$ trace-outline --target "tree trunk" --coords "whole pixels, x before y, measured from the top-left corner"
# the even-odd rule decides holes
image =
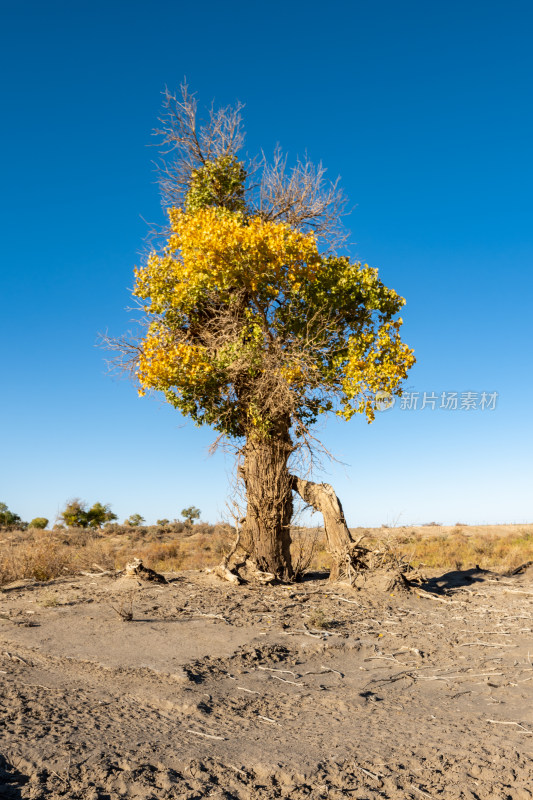
[[[293,570],[290,549],[290,526],[293,509],[292,490],[292,478],[288,472],[287,461],[293,448],[287,431],[268,439],[249,439],[244,448],[244,460],[241,472],[245,484],[247,500],[247,510],[244,531],[248,546],[259,570],[272,573],[280,580],[290,580],[293,576]]]
[[[348,529],[341,504],[332,486],[324,483],[319,484],[302,479],[296,476],[291,476],[293,489],[298,492],[305,502],[323,515],[328,550],[334,559],[330,575],[330,581],[347,581],[351,583],[353,575],[353,566],[352,562],[355,543]]]

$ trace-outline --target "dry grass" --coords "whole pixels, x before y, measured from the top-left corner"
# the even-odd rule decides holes
[[[182,569],[200,569],[217,565],[233,543],[234,533],[227,525],[214,526],[199,524],[191,528],[180,523],[163,527],[134,528],[116,525],[99,532],[77,529],[46,531],[36,530],[0,532],[0,585],[25,578],[47,581],[60,576],[98,569],[122,569],[134,556],[142,559],[145,565],[160,572],[170,572]],[[369,547],[386,545],[399,556],[406,556],[413,565],[435,570],[469,569],[477,566],[503,571],[510,571],[526,561],[533,560],[533,526],[457,526],[453,528],[423,526],[414,528],[353,529],[355,538],[365,533],[364,545]],[[293,559],[299,575],[308,570],[327,570],[330,565],[330,558],[326,550],[323,532],[319,529],[296,528],[293,532]]]
[[[467,569],[477,566],[486,569],[497,569],[501,571],[511,571],[523,563],[533,560],[533,527],[524,526],[515,532],[505,534],[476,532],[470,533],[467,527],[454,529],[451,533],[417,539],[416,534],[401,538],[401,545],[406,553],[412,553],[412,560],[415,565],[430,568]]]
[[[533,560],[533,525],[471,526],[434,526],[370,529],[366,530],[367,537],[362,544],[366,546],[379,546],[385,544],[400,557],[404,555],[413,566],[444,570],[480,568],[498,570],[503,572],[512,570],[526,561]],[[359,535],[365,533],[365,529],[357,529],[354,534]]]
[[[329,617],[321,607],[314,609],[308,618],[308,622],[312,629],[327,630],[335,626],[335,621]]]
[[[478,566],[485,569],[492,569],[503,572],[510,571],[527,561],[533,560],[533,525],[471,526],[460,526],[450,527],[428,526],[404,528],[352,529],[352,534],[356,539],[365,534],[362,544],[370,549],[383,549],[384,544],[388,551],[396,554],[399,561],[403,556],[414,566],[434,570],[470,569]],[[326,549],[323,533],[313,546],[313,557],[308,565],[310,569],[321,571],[331,567],[331,559]],[[299,531],[300,538],[314,537],[314,530]]]
[[[46,581],[65,575],[98,569],[121,569],[136,556],[147,566],[158,571],[175,571],[181,569],[197,569],[217,564],[231,543],[232,535],[227,526],[212,526],[200,524],[191,529],[179,524],[165,528],[129,528],[122,526],[112,526],[102,531],[91,531],[76,529],[11,531],[0,533],[0,585],[24,578]]]

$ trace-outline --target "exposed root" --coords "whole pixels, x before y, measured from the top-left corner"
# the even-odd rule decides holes
[[[258,569],[254,560],[248,556],[245,557],[229,566],[223,562],[215,567],[206,569],[206,573],[213,574],[222,579],[230,582],[234,584],[238,584],[254,582],[264,583],[270,583],[276,580],[276,576],[272,573],[262,571]]]
[[[238,585],[242,583],[240,576],[233,572],[228,568],[221,563],[213,568],[206,568],[206,573],[215,575],[221,579],[232,583]]]
[[[241,542],[241,534],[242,530],[238,521],[236,521],[237,534],[236,539],[230,550],[223,559],[221,563],[215,567],[206,569],[207,574],[213,574],[222,579],[238,585],[244,582],[252,582],[269,583],[275,580],[276,576],[272,573],[259,570],[256,563],[249,555],[241,549],[240,559],[237,555]]]
[[[389,542],[383,542],[377,548],[371,549],[362,545],[365,535],[354,540],[347,526],[341,503],[330,484],[318,484],[291,475],[293,491],[297,491],[305,502],[323,515],[328,549],[333,558],[329,581],[354,587],[373,586],[386,592],[410,590],[411,586],[421,584],[425,578],[407,560],[404,555],[398,555]],[[273,573],[262,571],[241,543],[242,524],[246,521],[235,518],[237,535],[233,546],[219,565],[206,571],[235,584],[252,582],[269,583],[277,579]]]

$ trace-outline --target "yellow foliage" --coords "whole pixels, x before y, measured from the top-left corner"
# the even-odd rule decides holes
[[[415,362],[414,351],[400,340],[399,333],[402,319],[382,324],[376,333],[372,328],[356,336],[351,336],[348,342],[348,358],[344,368],[344,375],[342,386],[345,396],[344,409],[338,413],[348,419],[355,412],[349,402],[357,396],[362,396],[358,406],[355,410],[365,412],[369,421],[373,421],[375,417],[374,408],[375,394],[380,390],[385,390],[392,394],[396,392],[401,382]]]
[[[253,432],[266,436],[277,415],[287,414],[307,426],[320,414],[332,410],[348,419],[355,413],[365,413],[369,421],[374,420],[375,394],[379,390],[400,394],[400,384],[414,362],[413,351],[400,341],[401,320],[392,320],[405,301],[381,283],[376,269],[341,258],[320,256],[314,235],[291,228],[287,223],[267,221],[222,207],[201,207],[191,211],[169,208],[170,232],[162,252],[152,252],[143,268],[137,269],[134,295],[146,301],[145,309],[151,320],[140,348],[136,371],[141,395],[148,389],[164,391],[168,401],[199,422],[207,422],[233,437]]]
[[[212,364],[207,360],[205,348],[192,344],[173,340],[171,335],[158,320],[151,324],[143,343],[143,347],[138,360],[137,376],[143,390],[149,388],[163,391],[171,386],[179,387],[185,385],[190,385],[204,381],[213,370]]]
[[[192,215],[173,207],[169,212],[171,232],[164,254],[151,253],[145,268],[136,271],[135,296],[151,299],[147,309],[150,313],[160,313],[170,305],[176,308],[186,308],[197,300],[200,291],[216,291],[225,295],[236,287],[245,287],[252,293],[273,299],[281,292],[297,288],[302,281],[312,280],[320,264],[320,260],[314,235],[297,232],[285,223],[265,222],[258,218],[246,219],[241,212],[232,212],[219,208],[201,208]]]

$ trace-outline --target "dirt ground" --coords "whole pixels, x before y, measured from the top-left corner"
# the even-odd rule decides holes
[[[44,584],[25,580],[4,588],[0,596],[0,798],[162,799],[333,798],[524,800],[533,797],[533,568],[511,577],[475,570],[450,573],[430,580],[419,594],[372,582],[358,591],[330,583],[320,574],[294,586],[234,587],[206,574],[192,571],[167,575],[167,586],[104,575],[60,579]],[[124,622],[119,614],[132,611],[133,620]]]

